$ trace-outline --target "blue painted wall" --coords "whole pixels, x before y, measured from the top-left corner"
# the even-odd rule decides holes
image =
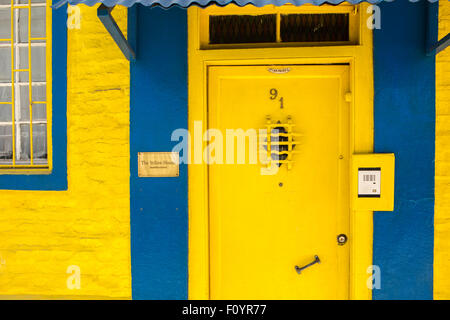
[[[427,26],[427,1],[412,3],[405,0],[399,0],[394,2],[381,4],[381,30],[374,30],[374,78],[375,94],[374,98],[375,152],[394,152],[396,156],[395,197],[395,212],[379,212],[374,214],[374,264],[381,267],[381,289],[373,291],[373,299],[433,299],[433,266],[434,172],[435,140],[435,58],[425,56],[425,49]],[[437,10],[437,4],[433,4],[432,10]]]
[[[52,134],[53,156],[53,168],[51,174],[39,175],[41,174],[25,175],[0,175],[0,189],[13,190],[67,190],[67,30],[66,26],[67,14],[67,4],[57,10],[52,11],[52,103]]]
[[[144,151],[171,151],[176,142],[171,142],[171,132],[177,128],[187,128],[187,14],[184,9],[174,8],[166,10],[138,5],[129,9],[129,38],[137,53],[137,60],[131,63],[130,122],[130,149],[131,230],[132,299],[187,299],[187,264],[188,260],[187,201],[187,165],[180,165],[180,178],[138,178],[137,169],[137,153]]]

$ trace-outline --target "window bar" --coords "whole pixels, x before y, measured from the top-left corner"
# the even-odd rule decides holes
[[[45,46],[45,43],[41,42],[34,42],[33,44],[32,42],[32,47]],[[28,43],[15,43],[15,46],[18,47],[27,47],[28,45]],[[4,43],[0,42],[0,47],[10,46],[9,45],[9,43]],[[41,38],[33,38],[30,40],[35,41],[33,40],[38,40]],[[43,38],[43,42],[44,41],[47,39]],[[10,41],[12,40],[8,39],[6,40]]]
[[[276,17],[276,42],[279,43],[281,42],[281,13],[279,12],[277,12]]]
[[[19,9],[24,8],[26,9],[28,5],[26,4],[16,4],[12,5],[14,9]],[[39,7],[46,6],[46,3],[32,3],[32,7]],[[11,5],[7,4],[0,4],[0,8],[10,8]]]
[[[15,119],[12,125],[16,130],[16,135],[15,133],[14,139],[16,139],[16,158],[18,155],[19,161],[21,156],[21,138],[22,132],[20,124],[21,114],[21,91],[19,90],[18,94],[14,95],[15,118],[19,119],[19,122]],[[15,70],[19,70],[20,58],[20,50],[17,50],[18,46],[16,44],[20,43],[19,34],[19,30],[20,10],[15,8],[16,15],[14,20],[16,27],[14,30],[15,40],[14,38],[15,61],[12,65],[14,75],[17,75]],[[14,80],[14,86],[20,83],[20,76],[18,73],[17,76]]]
[[[11,18],[10,16],[11,24],[11,78],[12,84],[11,82],[12,87],[11,89],[12,97],[12,101],[13,103],[11,104],[12,108],[12,164],[14,167],[16,163],[15,158],[16,160],[15,149],[15,115],[15,90],[14,67],[14,7],[14,0],[11,0]]]
[[[31,167],[28,165],[17,165],[13,166],[9,165],[0,165],[0,168],[6,168],[23,169],[28,169]],[[35,165],[34,164],[33,169],[45,169],[49,167],[46,165]]]
[[[28,67],[29,77],[28,81],[29,85],[28,84],[29,94],[29,114],[30,124],[29,128],[30,132],[29,134],[30,142],[30,163],[31,167],[34,163],[33,154],[33,125],[32,108],[33,104],[32,99],[32,73],[31,50],[31,0],[28,0]]]
[[[50,163],[51,151],[49,151],[49,140],[51,142],[51,125],[48,124],[48,119],[51,119],[51,114],[49,117],[49,110],[48,106],[47,101],[49,101],[51,94],[49,95],[47,90],[49,81],[48,80],[49,75],[51,75],[51,72],[47,72],[48,65],[51,65],[51,62],[49,62],[48,43],[49,43],[48,38],[48,22],[52,20],[50,20],[52,8],[51,7],[51,3],[48,4],[49,0],[44,1],[46,7],[45,20],[45,32],[42,38],[44,39],[43,44],[45,48],[45,59],[44,61],[46,73],[45,71],[46,94],[45,97],[42,101],[38,101],[45,105],[45,112],[46,116],[44,124],[45,124],[45,134],[44,138],[45,148],[44,147],[45,153],[45,160],[46,164],[50,169]]]

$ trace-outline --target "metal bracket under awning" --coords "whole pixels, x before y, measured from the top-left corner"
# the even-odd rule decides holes
[[[428,56],[433,56],[437,54],[442,51],[450,45],[450,34],[448,34],[438,41],[439,13],[439,5],[438,1],[433,3],[429,2],[427,4],[427,24],[425,50],[425,54]]]
[[[112,37],[115,42],[126,58],[130,61],[137,59],[134,51],[121,31],[111,14],[111,12],[115,7],[108,7],[101,3],[97,10],[97,15],[98,17]]]
[[[107,7],[102,3],[97,9],[97,15],[98,17],[112,37],[115,42],[126,58],[130,61],[136,59],[136,55],[134,51],[127,40],[124,36],[111,14],[111,12],[115,7]],[[68,0],[60,0],[53,5],[52,6],[53,9],[58,9],[70,1]]]
[[[448,34],[436,43],[430,47],[429,47],[427,51],[427,55],[435,55],[442,51],[450,45],[450,33]]]

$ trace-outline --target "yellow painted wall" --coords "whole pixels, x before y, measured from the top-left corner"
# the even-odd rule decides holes
[[[96,7],[81,6],[81,29],[68,31],[68,109],[67,113],[68,131],[68,191],[49,192],[45,191],[0,191],[1,206],[0,215],[0,298],[131,298],[129,188],[129,64],[96,16]],[[71,289],[67,287],[67,268],[71,265],[79,265],[81,273],[81,289]],[[112,13],[121,29],[125,31],[127,26],[127,9],[118,6]]]
[[[450,279],[449,275],[450,265],[450,48],[447,49],[438,54],[436,58],[436,159],[435,168],[436,172],[435,177],[435,238],[434,261],[434,299],[450,299]],[[450,2],[441,0],[439,3],[439,40],[450,32]]]

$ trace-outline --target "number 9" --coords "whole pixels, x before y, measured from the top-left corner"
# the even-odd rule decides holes
[[[270,90],[270,95],[271,95],[270,99],[273,100],[277,98],[278,94],[278,93],[277,89],[273,88]]]

